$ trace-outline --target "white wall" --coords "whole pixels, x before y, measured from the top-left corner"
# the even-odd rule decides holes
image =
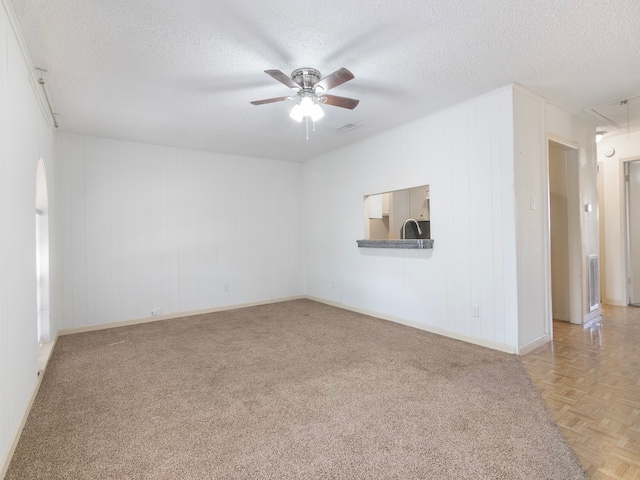
[[[34,93],[29,66],[3,10],[0,20],[0,52],[6,53],[6,61],[0,62],[0,226],[0,452],[6,455],[36,382],[35,175],[38,158],[45,158],[50,198],[53,336],[58,328],[73,328],[150,316],[157,307],[165,314],[291,297],[302,293],[512,352],[545,333],[544,314],[550,309],[547,280],[549,251],[543,233],[547,223],[546,134],[554,134],[580,144],[581,203],[597,204],[592,130],[558,109],[521,90],[508,87],[314,159],[304,165],[86,137],[58,136],[56,142]],[[433,250],[358,249],[355,241],[364,237],[363,199],[366,194],[430,184]],[[582,215],[583,257],[598,250],[597,215]],[[530,197],[540,198],[541,210],[530,210]],[[479,318],[472,315],[473,305],[479,306]],[[586,299],[586,274],[581,280]]]
[[[594,147],[595,129],[516,85],[500,90],[305,163],[304,179],[304,207],[316,220],[304,231],[305,289],[310,296],[508,351],[524,352],[551,339],[552,330],[547,138],[565,140],[576,147],[580,189],[573,209],[590,202],[594,212],[576,215],[583,238],[578,240],[576,295],[570,297],[582,320],[588,319],[586,257],[598,251],[597,200]],[[435,243],[433,251],[358,249],[354,241],[364,237],[362,202],[364,195],[421,185],[431,185],[431,230]],[[480,317],[472,317],[473,305],[479,305]]]
[[[302,294],[300,237],[310,218],[303,217],[299,202],[300,165],[295,163],[227,155],[94,138],[58,135],[57,154],[61,168],[64,251],[64,328],[72,328],[149,317],[154,308],[168,314],[296,296]]]
[[[31,79],[32,66],[28,58],[23,55],[19,39],[12,27],[11,12],[3,1],[0,7],[0,110],[0,461],[0,477],[7,463],[9,450],[17,434],[37,381],[36,287],[35,252],[35,183],[37,163],[41,157],[45,159],[49,182],[50,216],[54,237],[57,228],[55,224],[58,213],[56,202],[57,189],[55,184],[56,166],[54,160],[53,133],[36,96],[36,89]],[[57,293],[60,285],[56,281],[59,265],[56,250],[58,243],[52,239],[51,264],[52,287]],[[59,304],[51,302],[52,335],[56,334],[59,317]]]
[[[599,211],[597,177],[597,162],[595,136],[596,128],[552,105],[544,102],[545,117],[545,130],[548,137],[560,141],[564,140],[577,147],[577,159],[579,183],[579,189],[577,203],[572,208],[578,212],[577,218],[579,223],[579,238],[569,242],[576,244],[580,243],[580,258],[576,260],[577,265],[571,269],[581,294],[572,296],[571,312],[579,312],[582,323],[601,314],[600,309],[589,313],[588,276],[588,256],[599,254]],[[588,204],[593,209],[587,213],[584,207]]]
[[[466,338],[513,352],[517,345],[517,298],[516,293],[513,116],[513,93],[508,87],[307,162],[304,167],[304,209],[314,221],[308,221],[303,237],[306,293],[313,297],[412,323],[428,329]],[[356,240],[364,238],[363,197],[368,194],[405,188],[430,184],[431,232],[435,241],[434,250],[365,249],[356,247]],[[479,305],[480,317],[472,317],[472,305]]]
[[[514,91],[515,147],[515,184],[517,216],[518,310],[519,337],[520,351],[524,352],[548,340],[552,334],[550,247],[549,224],[548,139],[576,148],[579,180],[578,197],[569,208],[580,211],[575,217],[579,224],[574,230],[581,232],[575,240],[570,239],[571,250],[577,249],[575,267],[570,267],[570,274],[578,288],[571,291],[570,312],[578,312],[578,320],[585,321],[601,312],[588,312],[588,293],[587,256],[598,253],[598,204],[595,147],[595,128],[554,106],[547,103],[544,99],[518,86]],[[592,204],[592,211],[587,213],[582,207],[586,204]]]
[[[546,288],[551,269],[545,268],[545,255],[551,255],[548,246],[548,204],[545,187],[548,176],[547,169],[546,141],[544,133],[544,103],[540,98],[520,88],[515,88],[514,93],[515,190],[517,226],[518,314],[519,346],[532,346],[550,339],[550,321],[546,318],[551,315],[545,306]]]
[[[601,218],[604,242],[601,249],[601,254],[604,259],[602,265],[601,274],[603,278],[602,287],[602,297],[604,303],[614,305],[627,305],[626,264],[626,236],[624,170],[623,163],[627,161],[640,159],[640,131],[633,132],[612,136],[607,135],[597,144],[598,157],[601,173],[604,204],[601,210]],[[611,157],[605,157],[604,150],[609,147],[613,147],[616,151]]]

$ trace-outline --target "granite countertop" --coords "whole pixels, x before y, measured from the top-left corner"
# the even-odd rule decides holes
[[[368,240],[365,239],[356,241],[359,248],[383,248],[406,249],[432,249],[434,241],[433,239],[415,239],[393,240]]]

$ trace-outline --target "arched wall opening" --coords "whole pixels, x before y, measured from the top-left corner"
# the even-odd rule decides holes
[[[39,345],[50,341],[49,272],[49,236],[48,195],[46,175],[44,160],[41,158],[38,163],[36,174],[35,222],[36,226],[36,264],[37,286],[37,340]]]

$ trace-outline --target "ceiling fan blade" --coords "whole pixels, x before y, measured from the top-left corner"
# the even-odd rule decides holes
[[[338,70],[327,76],[316,83],[313,87],[320,88],[324,91],[326,91],[342,84],[354,78],[354,75],[346,68],[343,67]]]
[[[277,102],[283,101],[288,99],[292,97],[284,96],[282,97],[278,97],[261,100],[255,101],[251,101],[250,103],[254,105],[259,105]]]
[[[322,103],[329,105],[350,109],[354,109],[359,103],[359,100],[346,97],[331,95],[327,94],[319,97]]]
[[[281,71],[276,69],[270,70],[265,70],[265,74],[266,73],[285,85],[289,88],[299,90],[300,86],[292,80],[289,76],[285,74]]]

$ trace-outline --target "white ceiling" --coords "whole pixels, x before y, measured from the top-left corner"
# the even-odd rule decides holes
[[[35,67],[47,68],[46,81],[62,132],[263,157],[302,161],[511,83],[518,83],[548,99],[552,103],[591,122],[595,126],[601,123],[587,109],[640,95],[640,1],[636,0],[327,0],[317,3],[283,0],[11,0]],[[306,140],[304,126],[287,117],[293,101],[254,106],[249,101],[288,95],[291,91],[262,71],[277,68],[288,74],[298,67],[315,67],[325,76],[343,66],[351,70],[356,78],[329,93],[361,99],[355,111],[325,105],[325,116]],[[347,123],[359,126],[345,132],[336,131]]]

